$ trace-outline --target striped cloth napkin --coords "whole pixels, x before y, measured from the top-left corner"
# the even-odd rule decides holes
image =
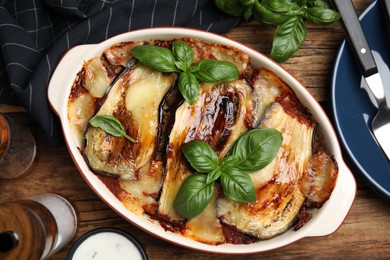
[[[62,140],[62,133],[59,122],[49,106],[46,95],[49,79],[59,60],[66,51],[73,46],[89,43],[97,43],[118,34],[136,29],[158,26],[178,26],[196,28],[222,34],[239,23],[239,18],[223,15],[215,6],[213,0],[0,0],[0,103],[23,105],[33,116],[49,139],[56,142]]]

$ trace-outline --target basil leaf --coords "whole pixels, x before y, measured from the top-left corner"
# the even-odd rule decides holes
[[[333,23],[337,21],[341,18],[341,15],[337,12],[331,9],[327,9],[322,7],[311,7],[313,8],[308,8],[305,13],[305,17],[309,20],[317,24],[320,24],[325,25]]]
[[[180,147],[183,153],[190,164],[196,171],[201,172],[210,172],[217,168],[219,163],[218,157],[216,153],[210,145],[204,142],[195,140],[184,144]]]
[[[218,168],[215,169],[211,171],[211,172],[207,174],[207,178],[206,180],[207,184],[211,183],[217,180],[222,175],[222,171]]]
[[[300,6],[290,0],[264,0],[262,3],[271,11],[275,13],[292,16],[300,15],[302,11]]]
[[[229,198],[236,201],[244,202],[248,202],[248,203],[256,201],[256,194],[254,186],[252,180],[248,174],[240,171],[237,169],[233,168],[223,172],[220,179],[221,185],[223,189],[225,195]]]
[[[210,201],[213,195],[214,191],[214,182],[208,183],[206,182],[207,176],[203,174],[193,174],[186,179],[182,184],[176,197],[174,203],[174,207],[177,212],[182,216],[188,219],[194,218],[200,214],[206,207]]]
[[[195,72],[199,70],[199,67],[195,66],[192,66],[188,68],[187,71],[188,72],[194,73]]]
[[[245,21],[249,21],[253,13],[252,8],[253,7],[250,7],[246,9],[245,12],[243,16],[245,20]]]
[[[256,0],[240,0],[240,2],[243,6],[248,7],[254,6],[252,5],[254,4]]]
[[[174,58],[171,50],[162,47],[150,45],[140,45],[133,48],[131,52],[133,56],[144,64],[162,72],[177,72],[177,69],[175,65]]]
[[[183,42],[173,42],[172,45],[172,52],[174,56],[175,59],[175,63],[176,67],[183,71],[185,71],[192,65],[194,58],[194,54],[192,48],[187,44]]]
[[[290,15],[286,15],[273,12],[265,6],[256,1],[255,5],[254,3],[253,14],[255,19],[265,24],[272,25],[277,25],[281,24],[285,22],[291,17]]]
[[[302,17],[292,17],[284,23],[278,26],[275,32],[274,36],[272,49],[270,54],[271,58],[278,62],[283,62],[290,58],[302,45],[306,37],[306,28],[304,23]]]
[[[275,157],[282,143],[283,139],[282,134],[275,129],[271,128],[265,128],[261,129],[257,129],[251,130],[240,136],[234,144],[229,154],[236,159],[234,166],[237,169],[242,172],[251,173],[259,170],[263,168],[271,162]]]
[[[307,5],[309,7],[321,7],[329,9],[331,8],[331,6],[329,2],[330,1],[324,0],[308,0]]]
[[[137,141],[127,135],[123,126],[120,121],[113,116],[111,115],[96,115],[89,120],[89,123],[94,127],[96,127],[101,129],[107,133],[113,136],[118,137],[124,137],[130,141],[132,142],[136,142]]]
[[[295,3],[302,7],[303,6],[309,1],[307,0],[294,0]]]
[[[187,102],[192,105],[196,100],[198,97],[200,91],[200,87],[198,82],[196,78],[193,73],[187,72],[182,72],[179,77],[179,85],[178,87],[181,93]]]
[[[242,5],[240,0],[214,0],[215,5],[216,3],[217,8],[226,13],[227,14],[234,16],[244,16],[244,15],[246,11],[246,6]]]
[[[205,59],[207,60],[202,60],[195,66],[199,68],[194,74],[198,80],[205,82],[211,83],[221,81],[232,81],[238,79],[239,75],[238,69],[237,69],[236,65],[230,62],[226,61],[221,61],[213,59]]]
[[[234,168],[234,167],[237,162],[239,158],[231,155],[228,155],[224,157],[219,166],[222,172],[223,171],[230,170],[228,169]]]

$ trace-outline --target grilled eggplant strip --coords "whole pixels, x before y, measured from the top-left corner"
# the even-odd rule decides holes
[[[176,119],[170,137],[167,159],[166,175],[164,179],[163,187],[159,203],[159,214],[173,221],[184,220],[173,208],[173,203],[180,187],[185,179],[192,174],[192,169],[190,169],[181,152],[181,145],[192,140],[199,140],[204,141],[210,144],[221,158],[226,154],[236,139],[248,129],[248,118],[253,117],[252,111],[254,106],[253,99],[253,90],[245,80],[239,80],[232,82],[209,84],[203,83],[201,87],[201,92],[197,101],[191,107],[187,102],[180,106],[176,113]],[[225,241],[222,228],[217,217],[215,195],[214,198],[200,215],[187,222],[185,229],[183,233],[209,244],[219,244]],[[205,228],[205,223],[211,223],[210,228]]]
[[[192,140],[197,140],[204,141],[210,144],[221,158],[225,155],[237,138],[248,129],[246,118],[250,116],[253,105],[252,99],[247,96],[252,96],[252,90],[245,80],[238,80],[233,82],[218,84],[203,83],[201,87],[201,92],[199,97],[193,105],[186,103],[183,104],[176,110],[175,123],[171,132],[170,137],[167,154],[167,169],[160,201],[160,214],[169,216],[173,219],[182,219],[173,208],[173,202],[176,196],[178,190],[185,178],[191,174],[191,170],[181,153],[181,145]]]
[[[151,215],[155,215],[157,208],[157,202],[156,200],[160,192],[162,181],[162,173],[163,173],[166,160],[165,155],[168,139],[167,133],[169,133],[173,123],[173,113],[182,99],[182,97],[175,83],[173,83],[176,79],[175,75],[171,74],[172,85],[165,94],[157,107],[158,100],[161,98],[166,89],[167,85],[162,88],[163,92],[156,91],[152,89],[144,89],[151,95],[155,95],[158,93],[156,101],[152,104],[145,102],[148,98],[138,100],[142,103],[141,108],[143,104],[147,108],[153,109],[153,121],[158,122],[157,127],[157,135],[154,128],[152,134],[149,130],[149,133],[154,136],[155,141],[154,153],[150,159],[150,164],[146,164],[138,170],[138,178],[136,181],[132,181],[119,179],[119,183],[123,190],[127,191],[128,195],[122,200],[128,209],[137,214],[139,214],[146,212]],[[156,87],[162,87],[159,83],[153,86]],[[144,120],[148,118],[140,117],[139,120]],[[155,114],[157,110],[159,114]],[[150,104],[154,107],[149,107]]]
[[[106,89],[114,78],[110,77],[107,70],[102,61],[100,57],[97,57],[87,62],[84,67],[85,75],[85,87],[92,96],[97,98],[101,98],[104,96]]]
[[[144,44],[144,42],[142,41],[134,41],[130,42],[126,42],[118,43],[113,45],[109,48],[104,51],[103,56],[107,59],[110,64],[115,65],[119,65],[124,67],[128,67],[129,60],[132,58],[131,51],[135,46]]]
[[[89,127],[85,135],[85,145],[83,152],[91,168],[98,172],[117,176],[121,188],[128,194],[121,199],[128,209],[137,214],[142,214],[146,212],[154,215],[157,207],[156,199],[160,191],[162,180],[163,164],[161,156],[158,156],[159,115],[160,105],[168,92],[175,86],[177,75],[173,73],[162,73],[140,64],[137,64],[124,72],[120,79],[114,84],[96,115],[112,115],[122,122],[126,132],[138,141],[133,143],[122,137],[114,137],[97,128]]]
[[[252,174],[252,180],[257,175],[261,175],[265,172],[269,179],[269,173],[273,171],[275,176],[266,184],[261,182],[260,186],[255,186],[257,200],[253,203],[241,203],[230,200],[225,197],[221,197],[218,201],[218,214],[222,221],[237,228],[240,231],[256,237],[260,239],[267,239],[280,234],[290,227],[305,201],[305,196],[301,193],[300,186],[301,179],[307,164],[312,155],[312,142],[315,125],[304,124],[300,122],[295,118],[286,113],[283,107],[277,103],[271,103],[264,114],[264,118],[261,124],[261,128],[274,128],[280,131],[283,135],[283,141],[282,146],[273,162],[269,166],[264,169]]]
[[[248,129],[248,124],[247,120],[252,117],[253,105],[253,90],[245,80],[238,80],[233,82],[214,84],[202,84],[200,96],[192,106],[186,103],[180,106],[176,112],[175,123],[171,132],[168,148],[166,173],[163,184],[162,191],[159,203],[159,214],[173,221],[184,220],[173,208],[173,203],[176,197],[178,191],[184,180],[193,173],[181,152],[181,145],[192,140],[199,140],[204,141],[210,144],[221,158],[226,154],[236,139]],[[185,233],[189,233],[198,238],[213,244],[222,243],[223,232],[217,218],[216,207],[209,206],[214,203],[211,202],[201,215],[189,221]],[[215,233],[213,236],[202,235],[204,222],[214,223]]]
[[[81,148],[83,143],[84,133],[87,127],[89,119],[95,114],[99,104],[99,100],[104,96],[108,87],[122,70],[122,67],[110,64],[104,57],[96,57],[84,63],[82,71],[78,73],[77,77],[72,87],[68,105],[68,115],[70,126],[72,133],[76,138],[75,140],[77,147]]]
[[[319,149],[310,160],[302,178],[301,189],[302,193],[307,197],[306,206],[319,208],[328,200],[335,186],[338,174],[338,168],[336,163],[334,159],[323,149]]]
[[[285,94],[294,95],[294,94],[290,87],[286,84],[272,72],[264,68],[260,68],[259,70],[254,71],[251,77],[250,81],[255,91],[257,100],[257,104],[256,113],[258,116],[253,124],[253,128],[258,128],[266,109],[271,103],[276,101],[279,96],[284,93]]]
[[[85,130],[87,127],[89,119],[93,116],[95,112],[96,102],[97,99],[95,98],[87,92],[84,92],[68,102],[68,117],[70,129],[76,145],[79,149],[83,146],[84,134]]]
[[[181,93],[178,87],[174,86],[168,92],[160,104],[159,109],[159,126],[157,139],[158,141],[158,148],[156,156],[156,160],[162,160],[164,164],[164,169],[166,165],[166,156],[167,148],[169,141],[169,134],[173,126],[175,118],[174,117],[177,109],[184,101]]]
[[[123,125],[127,134],[137,140],[137,143],[133,143],[123,138],[111,136],[99,128],[89,127],[86,132],[85,137],[85,145],[83,152],[91,168],[95,171],[117,176],[124,180],[136,180],[139,169],[151,164],[157,143],[158,119],[158,108],[161,101],[170,88],[174,85],[177,77],[175,74],[167,74],[159,72],[142,65],[135,65],[123,74],[120,80],[118,80],[106,97],[104,102],[97,113],[97,115],[112,115],[118,119]]]

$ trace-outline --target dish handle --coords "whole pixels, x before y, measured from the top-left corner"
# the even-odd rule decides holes
[[[312,223],[315,228],[308,232],[308,236],[316,237],[329,235],[337,231],[345,220],[345,219],[351,208],[356,195],[357,185],[352,173],[349,169],[344,162],[339,162],[339,174],[337,183],[340,187],[336,186],[328,202],[326,202],[320,210],[324,210],[325,212],[321,214],[321,217],[315,219],[316,223]]]
[[[57,66],[51,77],[48,87],[48,91],[47,93],[49,102],[52,108],[59,117],[62,115],[61,110],[64,106],[67,99],[63,97],[69,95],[67,85],[66,83],[70,81],[69,75],[74,75],[71,79],[76,79],[76,73],[80,70],[83,63],[83,58],[88,50],[91,50],[91,45],[79,45],[68,50],[63,56]]]

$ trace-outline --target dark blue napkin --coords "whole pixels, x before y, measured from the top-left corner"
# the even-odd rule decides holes
[[[73,46],[89,43],[97,43],[118,34],[136,29],[158,26],[178,26],[196,28],[219,33],[223,33],[238,24],[240,19],[223,15],[215,6],[213,0],[0,0],[0,103],[16,104],[24,106],[33,116],[46,135],[53,141],[62,139],[62,133],[59,122],[49,106],[47,99],[47,86],[53,71],[62,55]]]

